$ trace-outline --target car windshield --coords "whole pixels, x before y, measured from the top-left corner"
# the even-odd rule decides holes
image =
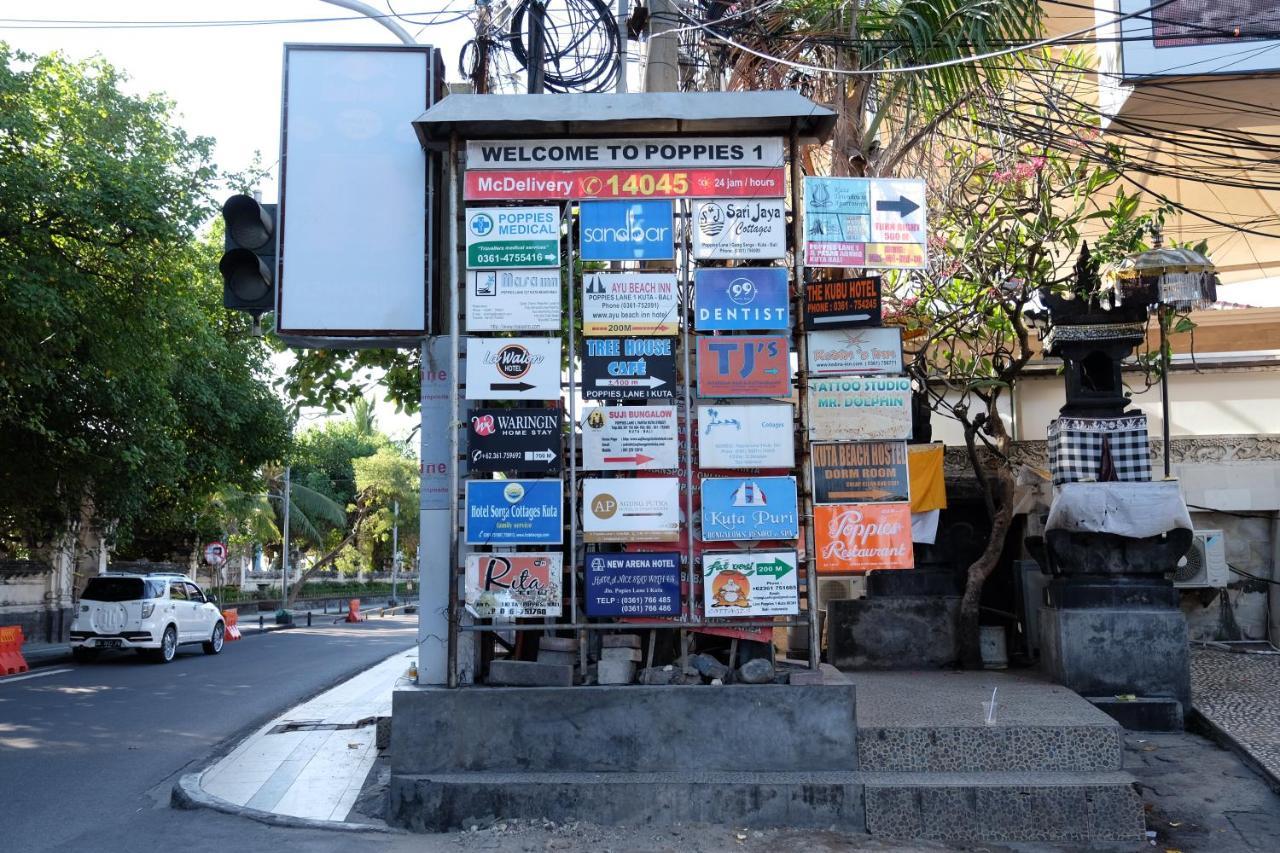
[[[118,577],[96,577],[89,580],[81,599],[105,602],[120,602],[159,597],[161,593],[155,582],[140,578]]]

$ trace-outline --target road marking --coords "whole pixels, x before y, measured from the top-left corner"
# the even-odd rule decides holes
[[[8,676],[0,677],[0,684],[4,684],[62,673],[71,672],[72,668],[54,669],[53,670],[31,673],[15,676]]]

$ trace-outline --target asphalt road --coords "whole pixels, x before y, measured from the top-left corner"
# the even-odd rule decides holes
[[[183,647],[176,661],[164,666],[146,662],[131,652],[107,654],[94,664],[69,664],[31,671],[37,677],[0,681],[0,849],[10,853],[68,849],[86,853],[156,850],[225,850],[263,832],[264,850],[279,842],[277,832],[245,820],[202,812],[179,812],[168,808],[170,790],[180,773],[193,771],[276,714],[415,642],[417,617],[395,617],[353,625],[330,625],[273,632],[228,644],[219,656],[204,656],[199,646]],[[315,834],[324,849],[337,840],[330,832]]]

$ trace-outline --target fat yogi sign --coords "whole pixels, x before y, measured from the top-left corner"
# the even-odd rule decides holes
[[[709,167],[778,167],[784,163],[783,140],[779,137],[740,138],[736,137],[682,138],[675,139],[561,139],[514,141],[468,141],[467,152],[467,169],[527,169]]]

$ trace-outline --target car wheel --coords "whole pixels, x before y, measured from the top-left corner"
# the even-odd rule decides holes
[[[177,645],[177,632],[175,626],[171,625],[165,629],[162,639],[160,648],[152,650],[151,658],[154,662],[161,663],[167,663],[173,660],[176,655]]]
[[[219,621],[215,626],[210,641],[203,642],[203,650],[205,654],[211,655],[215,655],[221,652],[225,641],[225,627],[223,622]]]
[[[74,661],[81,663],[86,663],[94,661],[98,656],[100,650],[88,647],[77,647],[72,649],[72,656]]]

